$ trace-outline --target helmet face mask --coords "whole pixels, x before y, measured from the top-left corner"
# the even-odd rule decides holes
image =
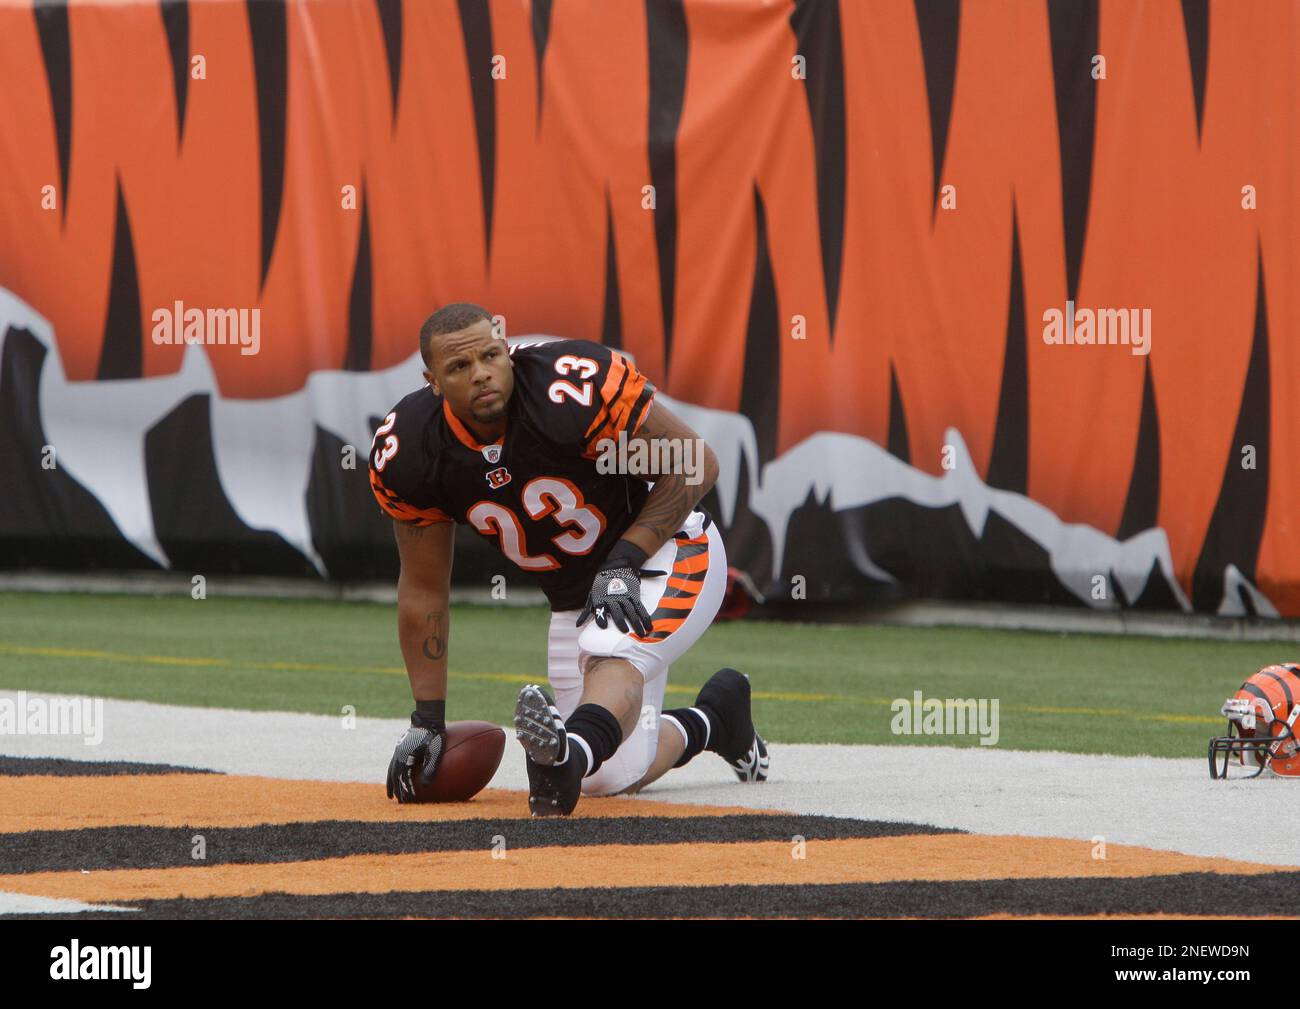
[[[1228,769],[1234,755],[1243,768],[1247,767],[1246,754],[1252,755],[1257,766],[1254,771],[1237,776],[1247,778],[1260,777],[1270,763],[1271,749],[1279,742],[1285,743],[1290,741],[1294,744],[1295,737],[1290,726],[1280,722],[1284,734],[1277,737],[1236,735],[1237,723],[1229,720],[1228,735],[1210,739],[1208,757],[1211,777],[1217,779],[1229,779]]]

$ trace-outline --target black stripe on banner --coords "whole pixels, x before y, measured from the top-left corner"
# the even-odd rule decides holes
[[[891,359],[890,366],[890,397],[889,422],[887,440],[887,450],[899,460],[911,464],[910,445],[906,416],[896,372],[895,364]]]
[[[258,116],[261,211],[261,260],[260,285],[264,287],[278,234],[284,189],[287,100],[288,37],[287,16],[283,0],[244,0],[254,60],[254,74]]]
[[[384,38],[386,59],[389,73],[390,89],[390,100],[392,113],[391,124],[395,128],[399,105],[402,61],[402,35],[403,31],[402,0],[375,0],[377,13]]]
[[[173,86],[176,105],[177,150],[182,148],[186,119],[188,84],[191,72],[189,42],[189,19],[188,0],[161,0],[160,12],[168,42],[168,51],[172,68]]]
[[[362,214],[349,298],[349,317],[348,338],[341,370],[352,372],[367,372],[371,369],[373,337],[373,293],[370,226],[368,212],[368,194],[364,175],[359,186]]]
[[[1201,138],[1203,128],[1209,44],[1209,21],[1208,0],[1182,0],[1183,22],[1195,103],[1198,144]]]
[[[1067,298],[1076,298],[1085,246],[1095,151],[1097,81],[1092,78],[1094,56],[1098,54],[1099,0],[1048,0],[1047,4],[1057,120],[1061,183],[1061,197],[1067,273]]]
[[[1257,294],[1252,348],[1243,385],[1235,430],[1227,453],[1217,501],[1202,541],[1201,552],[1193,572],[1192,599],[1194,610],[1215,613],[1223,600],[1227,565],[1234,564],[1245,578],[1254,584],[1268,506],[1272,420],[1270,341],[1262,246],[1257,244]],[[1239,584],[1238,600],[1249,618],[1257,616],[1251,595]],[[1244,446],[1252,446],[1256,454],[1256,465],[1249,469],[1242,467]]]
[[[939,191],[950,125],[960,33],[961,0],[913,0],[924,65],[932,150],[932,227],[937,216]]]
[[[391,822],[323,821],[234,828],[117,826],[76,830],[36,831],[6,834],[0,850],[0,873],[193,867],[192,839],[196,832],[205,836],[206,865],[298,862],[357,855],[492,850],[494,836],[503,835],[509,848],[566,847],[618,844],[645,845],[787,841],[796,836],[819,840],[961,833],[957,831],[913,824],[812,816],[739,814],[726,816],[581,818],[569,820],[485,819],[440,822]]]
[[[1000,914],[1063,916],[1138,914],[1210,915],[1231,917],[1294,916],[1294,892],[1300,880],[1300,871],[1255,875],[1199,873],[1127,878],[1066,878],[791,885],[678,886],[643,888],[577,888],[406,892],[299,895],[272,893],[249,897],[132,901],[136,918],[200,919],[387,918],[405,917],[462,918],[593,917],[603,918],[770,917],[852,918],[966,918]],[[121,912],[60,915],[67,918],[123,918]]]
[[[749,418],[753,425],[760,464],[764,465],[775,457],[778,442],[780,402],[781,325],[770,253],[767,215],[760,191],[755,183],[753,190],[756,235],[755,254],[746,327],[745,352],[741,383],[740,413]]]
[[[841,280],[846,201],[846,125],[843,47],[839,4],[810,0],[796,0],[789,22],[796,35],[799,53],[807,55],[804,88],[814,140],[819,228],[825,295],[829,325],[828,342],[833,341]]]
[[[119,176],[116,180],[116,206],[109,300],[96,379],[101,381],[141,378],[143,373],[142,313],[137,269],[128,210]]]
[[[68,8],[66,4],[35,4],[32,12],[38,32],[57,144],[60,179],[59,201],[61,222],[66,222],[66,211],[70,197],[69,183],[72,131],[72,118],[71,47]]]
[[[645,0],[646,29],[649,69],[649,98],[647,124],[647,142],[651,179],[655,194],[654,223],[661,307],[664,331],[664,375],[669,373],[675,321],[675,295],[677,264],[677,136],[683,112],[687,69],[690,54],[688,25],[683,0]]]
[[[494,217],[496,150],[496,123],[495,84],[492,74],[494,53],[490,12],[486,0],[457,0],[474,114],[482,202],[485,261],[490,263]]]
[[[611,198],[607,187],[606,192],[606,204],[607,216],[604,302],[600,343],[613,351],[623,347],[621,301],[618,279],[618,268]]]
[[[536,125],[540,127],[543,104],[545,55],[549,37],[553,0],[533,0],[531,23],[535,54],[536,95]]]
[[[1012,235],[1010,286],[1004,355],[998,409],[993,442],[985,482],[993,488],[1024,494],[1028,485],[1028,433],[1027,332],[1017,207],[1013,200],[1011,229]]]
[[[1144,363],[1143,391],[1137,440],[1127,496],[1116,537],[1124,541],[1158,523],[1161,460],[1159,416],[1155,396],[1149,356]]]
[[[154,764],[122,761],[118,762],[100,761],[93,762],[58,758],[35,758],[8,756],[0,756],[0,777],[33,776],[100,776],[185,773],[190,774],[210,774],[219,772],[203,769],[164,764]]]

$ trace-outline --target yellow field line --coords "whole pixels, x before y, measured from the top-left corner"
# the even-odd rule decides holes
[[[77,658],[152,665],[204,668],[381,674],[406,677],[406,669],[396,666],[352,666],[331,664],[272,661],[264,662],[170,655],[138,655],[104,650],[22,645],[0,642],[0,654],[34,657]],[[1132,709],[1108,709],[1077,707],[1000,705],[1000,710],[1013,713],[1122,718],[1181,724],[1220,724],[1222,718],[1195,715],[1150,713]],[[895,699],[819,693],[754,690],[753,699],[798,703],[842,703],[891,708]],[[451,671],[448,676],[453,679],[520,684],[536,682],[537,676],[501,673]],[[669,684],[665,693],[694,697],[696,688]]]
[[[210,668],[235,668],[249,670],[310,671],[391,675],[405,677],[406,669],[396,666],[357,666],[317,663],[271,661],[263,662],[197,657],[119,653],[100,649],[80,649],[44,646],[23,646],[0,642],[0,653],[33,657],[79,658],[150,665]],[[535,682],[538,677],[519,674],[493,673],[478,673],[451,671],[448,676],[458,679],[523,684]],[[828,694],[813,694],[793,692],[754,692],[757,698],[787,701],[850,701],[855,699]],[[694,696],[697,688],[669,685],[666,692]]]

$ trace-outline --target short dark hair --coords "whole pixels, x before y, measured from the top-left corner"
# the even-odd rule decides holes
[[[484,320],[491,321],[492,316],[486,309],[479,305],[471,303],[453,303],[440,308],[427,318],[420,329],[420,353],[427,367],[431,368],[432,362],[431,354],[433,337],[462,330]]]

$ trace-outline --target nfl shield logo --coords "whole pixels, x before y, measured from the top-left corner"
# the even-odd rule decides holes
[[[500,461],[501,451],[501,446],[496,444],[483,446],[482,453],[487,462],[491,464],[495,464]]]

